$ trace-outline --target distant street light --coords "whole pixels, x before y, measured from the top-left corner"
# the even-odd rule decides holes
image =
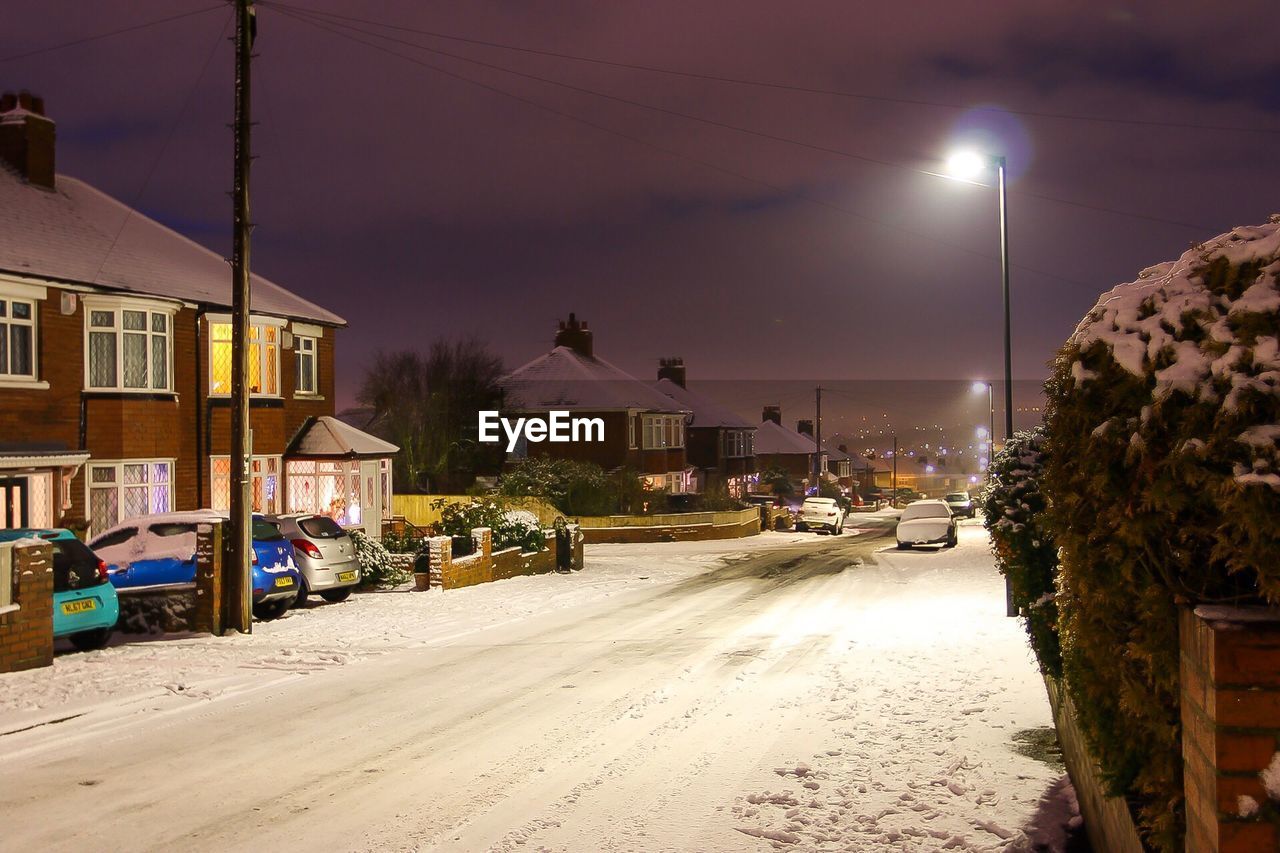
[[[993,391],[993,387],[992,383],[981,381],[975,381],[972,386],[973,393],[981,393],[985,391],[988,397],[990,420],[990,440],[992,444],[991,450],[994,450],[995,427],[995,412]],[[980,428],[979,437],[984,437],[984,429]]]
[[[1013,431],[1010,307],[1009,263],[1006,162],[1004,155],[984,155],[967,149],[954,152],[947,160],[947,167],[950,174],[960,180],[973,181],[988,169],[994,168],[997,178],[1003,304],[1004,308],[1004,365],[1005,397],[1005,441],[1009,440]]]

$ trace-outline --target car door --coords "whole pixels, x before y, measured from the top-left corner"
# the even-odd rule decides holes
[[[191,583],[195,581],[196,524],[186,522],[160,522],[151,525],[147,528],[139,557],[134,561],[132,570],[134,586],[159,586]]]

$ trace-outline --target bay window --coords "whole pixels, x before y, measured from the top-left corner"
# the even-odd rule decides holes
[[[303,512],[327,515],[342,526],[358,526],[362,524],[363,509],[362,505],[359,463],[340,460],[304,460],[291,460],[287,463],[288,489],[288,512]],[[391,488],[389,463],[386,471],[385,488]]]
[[[93,390],[141,391],[171,391],[172,337],[173,307],[156,308],[126,300],[105,300],[98,298],[85,298],[87,344],[86,351],[86,389]]]
[[[251,498],[253,511],[266,514],[279,514],[282,505],[281,484],[282,460],[280,456],[254,456],[251,461]],[[232,483],[230,456],[210,456],[211,488],[210,508],[225,511],[229,510]]]
[[[36,306],[33,300],[13,298],[0,295],[0,379],[35,379],[35,328]]]
[[[87,466],[88,500],[91,532],[100,532],[127,518],[171,511],[173,504],[173,460],[167,459],[159,460],[134,459],[110,462],[91,461]]]
[[[679,448],[684,446],[684,418],[680,415],[643,415],[642,420],[642,433],[643,449]]]
[[[280,368],[280,342],[282,321],[253,319],[250,324],[248,338],[249,360],[247,382],[251,394],[261,396],[280,396],[279,372]],[[210,355],[209,359],[210,395],[227,395],[231,394],[232,358],[232,324],[228,321],[209,320]]]

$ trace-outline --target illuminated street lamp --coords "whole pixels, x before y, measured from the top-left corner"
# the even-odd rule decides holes
[[[1005,397],[1005,441],[1011,437],[1013,430],[1010,307],[1009,263],[1006,162],[1004,155],[984,155],[972,150],[961,150],[953,153],[947,160],[947,169],[952,176],[960,180],[973,181],[985,171],[994,168],[997,179],[1003,305],[1004,309],[1004,365]]]
[[[995,413],[993,387],[992,383],[983,381],[975,381],[972,386],[973,393],[981,393],[985,391],[988,397],[989,410],[990,414],[990,431],[991,449],[994,450],[995,427]]]

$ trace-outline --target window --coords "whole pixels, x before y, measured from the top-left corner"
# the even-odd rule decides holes
[[[362,523],[361,491],[358,461],[292,460],[287,465],[289,512],[305,512],[328,516],[340,525],[357,526]],[[387,485],[391,486],[389,471]]]
[[[126,302],[116,306],[85,298],[88,346],[86,387],[91,390],[154,391],[172,391],[171,376],[172,350],[171,343],[172,309],[157,310],[141,306],[133,307]]]
[[[274,321],[251,322],[249,329],[249,359],[247,383],[251,394],[263,396],[280,396],[279,369],[279,344],[281,333],[280,325]],[[209,322],[210,351],[210,395],[227,395],[231,393],[232,359],[232,327],[230,322]]]
[[[0,378],[35,379],[34,355],[35,351],[35,322],[36,310],[34,301],[4,297],[0,297]]]
[[[319,394],[318,389],[316,339],[313,337],[299,336],[295,338],[296,344],[296,392],[300,394]]]
[[[741,457],[751,455],[751,432],[746,430],[726,430],[723,435],[723,456],[728,457]]]
[[[634,449],[637,447],[636,432],[636,418],[629,412],[627,413],[628,433],[628,444],[629,448]]]
[[[280,513],[281,504],[281,456],[254,456],[251,463],[251,495],[253,511],[268,514]],[[231,461],[229,456],[210,456],[211,476],[211,509],[225,511],[230,508],[231,480]]]
[[[117,462],[92,462],[88,464],[88,479],[90,523],[92,531],[101,531],[113,526],[123,519],[172,511],[172,460],[125,460]]]
[[[644,449],[680,448],[684,446],[684,417],[679,415],[643,415],[642,420],[642,437]]]

